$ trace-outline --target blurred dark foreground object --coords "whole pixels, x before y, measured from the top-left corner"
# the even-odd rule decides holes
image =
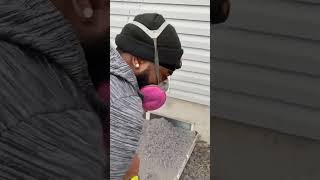
[[[98,116],[98,107],[103,107],[102,101],[98,97],[89,75],[84,52],[77,37],[69,22],[59,12],[49,0],[21,0],[17,1],[0,1],[0,97],[1,101],[0,106],[0,180],[14,180],[98,180],[105,180],[106,168],[105,150],[103,144],[102,118]]]
[[[320,141],[303,137],[295,136],[260,127],[248,125],[248,124],[212,117],[214,124],[211,129],[213,138],[212,142],[214,148],[211,161],[214,165],[211,173],[214,180],[295,180],[319,180],[320,176],[319,165],[320,167],[320,158],[319,154],[320,148]]]
[[[230,9],[230,0],[214,0],[211,6],[211,14],[210,19],[212,24],[216,24],[225,22],[227,19],[229,15]]]

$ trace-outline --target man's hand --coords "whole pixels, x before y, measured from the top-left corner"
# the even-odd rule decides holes
[[[137,154],[133,157],[133,159],[129,168],[129,169],[124,177],[124,179],[122,180],[130,180],[132,177],[137,176],[138,176],[139,172],[140,160]]]

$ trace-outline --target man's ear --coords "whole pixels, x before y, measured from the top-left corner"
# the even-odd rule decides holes
[[[89,0],[72,0],[73,7],[78,16],[84,20],[85,21],[86,21],[93,17],[94,11],[92,6],[92,2]]]
[[[131,55],[131,61],[129,62],[131,62],[133,67],[135,68],[133,69],[139,69],[141,65],[141,61],[138,57]]]
[[[150,67],[149,65],[151,64],[147,62],[149,61],[147,61],[135,56],[132,56],[131,59],[131,64],[133,68],[136,73],[140,73],[143,72]]]

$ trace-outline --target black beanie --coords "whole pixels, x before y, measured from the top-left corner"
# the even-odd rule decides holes
[[[135,25],[130,23],[125,25],[120,34],[117,35],[115,41],[118,48],[123,51],[129,53],[133,55],[149,61],[154,62],[154,45],[153,41],[145,32]],[[159,60],[159,64],[164,67],[174,71],[176,69],[181,68],[181,57],[183,52],[179,38],[173,26],[169,24],[160,35],[157,39],[157,44]],[[148,13],[144,14],[138,15],[133,20],[139,22],[151,30],[155,30],[159,28],[165,21],[162,15],[154,13]]]

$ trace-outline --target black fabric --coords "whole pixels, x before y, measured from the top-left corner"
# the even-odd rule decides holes
[[[89,74],[95,87],[96,87],[97,89],[101,82],[103,82],[110,79],[109,77],[110,73],[110,64],[108,59],[110,58],[110,54],[108,50],[109,48],[110,50],[110,41],[109,43],[107,39],[106,40],[101,42],[101,43],[85,45],[87,46],[83,48],[86,50],[85,56],[86,56],[88,66]]]
[[[42,179],[59,180],[72,179],[77,180],[99,180],[104,178],[106,166],[105,155],[103,145],[102,125],[99,116],[103,117],[103,106],[96,93],[88,72],[87,65],[83,51],[70,26],[48,0],[21,0],[17,1],[5,0],[0,2],[0,117],[0,179],[38,180]]]
[[[143,31],[138,27],[130,23],[125,25],[120,34],[116,36],[116,44],[118,48],[124,51],[149,61],[154,62],[154,44],[152,39]],[[158,52],[159,56],[159,61],[160,65],[169,69],[173,70],[181,68],[181,57],[183,52],[179,38],[173,26],[169,24],[157,39]],[[152,13],[138,15],[133,19],[141,23],[151,30],[157,29],[162,25],[165,20],[161,15]]]
[[[230,11],[230,1],[228,0],[214,0],[212,4],[210,19],[212,24],[217,24],[222,23],[226,21],[229,15]],[[224,11],[224,9],[227,9],[227,11]]]

